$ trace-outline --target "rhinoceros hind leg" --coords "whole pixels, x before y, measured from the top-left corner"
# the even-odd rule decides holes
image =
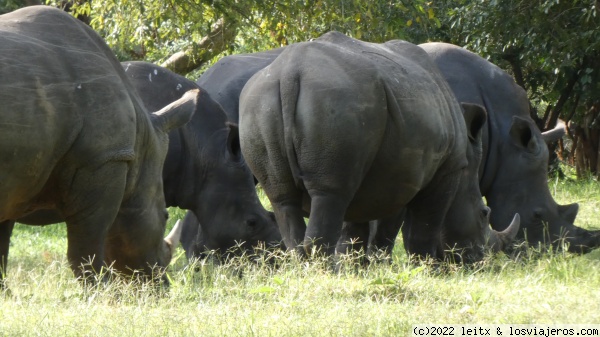
[[[439,223],[435,226],[426,223],[425,225],[415,225],[412,219],[411,211],[407,211],[402,227],[403,241],[405,249],[408,255],[412,257],[423,258],[431,258],[441,260],[444,258],[444,252],[441,246],[441,232]]]
[[[344,216],[348,207],[349,201],[334,195],[318,195],[311,198],[311,211],[304,241],[305,249],[310,254],[314,247],[316,250],[329,256],[333,255],[336,249],[336,245],[339,239],[341,234]]]
[[[292,250],[296,249],[301,253],[303,253],[300,246],[303,241],[305,235],[306,227],[304,220],[304,213],[302,209],[302,203],[301,196],[297,198],[290,198],[284,201],[277,202],[273,203],[273,207],[276,219],[285,244],[287,248]]]

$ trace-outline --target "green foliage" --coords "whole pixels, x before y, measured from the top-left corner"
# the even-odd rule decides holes
[[[549,103],[554,106],[562,95],[568,95],[567,106],[573,107],[578,96],[581,111],[600,99],[600,29],[600,17],[597,6],[598,1],[577,0],[565,1],[554,0],[532,1],[524,0],[484,1],[447,0],[436,2],[439,17],[442,22],[442,28],[437,33],[438,39],[464,46],[512,72],[522,72],[522,84],[528,89],[534,105]],[[573,76],[578,80],[572,93],[564,92]],[[567,109],[563,109],[563,119],[567,114]]]
[[[210,24],[215,21],[215,12],[201,1],[175,1],[108,0],[87,2],[78,7],[72,8],[74,14],[91,13],[90,25],[98,32],[113,49],[121,59],[145,59],[151,61],[161,60],[176,52],[186,48],[199,41],[210,28]],[[61,0],[48,0],[48,5],[55,5]]]
[[[426,31],[430,25],[440,25],[430,4],[424,0],[414,1],[320,0],[286,1],[181,0],[155,1],[133,0],[107,0],[86,2],[71,9],[78,14],[91,13],[91,25],[123,59],[145,59],[151,61],[163,60],[175,52],[190,48],[204,37],[221,17],[238,25],[238,38],[229,46],[228,53],[251,52],[273,48],[317,37],[330,30],[337,30],[360,39],[376,42],[397,38],[406,38],[417,30]],[[61,0],[48,0],[48,4],[58,5]]]
[[[28,1],[24,0],[0,0],[0,15],[3,14],[10,12],[22,7],[26,6]]]
[[[432,22],[436,23],[433,11],[425,1],[376,1],[354,0],[330,1],[314,0],[312,1],[279,1],[274,4],[258,5],[253,15],[247,15],[251,25],[259,28],[254,31],[254,35],[263,36],[268,33],[270,43],[274,46],[282,46],[290,43],[304,41],[315,38],[331,30],[335,30],[365,41],[378,42],[407,37],[406,29],[414,25],[424,29]]]
[[[517,81],[528,89],[535,106],[556,107],[565,119],[568,111],[577,111],[576,120],[581,118],[581,112],[600,100],[600,18],[596,1],[580,0],[561,1],[557,0],[530,1],[526,0],[488,1],[446,0],[432,2],[424,0],[411,1],[359,0],[247,1],[243,0],[79,0],[70,2],[72,13],[91,16],[91,26],[101,34],[121,59],[143,59],[158,63],[178,51],[192,49],[205,37],[218,20],[222,18],[237,25],[237,38],[230,42],[224,53],[252,52],[281,46],[318,37],[329,30],[336,30],[365,41],[379,42],[399,38],[418,43],[428,40],[441,40],[465,46],[515,74]],[[4,0],[0,5],[0,12],[6,12],[25,5],[27,0]],[[63,0],[46,0],[47,4],[62,7],[67,3]],[[572,79],[576,81],[573,91],[567,90]],[[562,95],[565,106],[555,106]]]

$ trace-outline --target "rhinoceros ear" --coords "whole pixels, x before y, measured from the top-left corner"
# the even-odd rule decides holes
[[[463,109],[463,114],[467,128],[468,136],[471,141],[475,141],[478,137],[481,130],[487,119],[487,114],[486,110],[482,106],[475,104],[460,102]]]
[[[577,202],[572,204],[564,205],[558,205],[558,211],[560,216],[566,221],[570,224],[574,224],[578,211],[578,206]]]
[[[242,158],[240,142],[239,135],[239,128],[237,124],[229,122],[226,123],[229,129],[228,137],[227,142],[227,149],[229,154],[234,161],[238,161]]]
[[[509,132],[511,140],[514,144],[518,146],[527,149],[530,153],[535,153],[539,151],[540,147],[539,141],[537,139],[534,135],[534,127],[533,122],[521,117],[517,116],[513,116],[512,121],[511,128]]]
[[[188,91],[179,99],[156,112],[152,113],[152,122],[155,128],[166,133],[185,124],[190,121],[196,109],[196,108],[200,93],[200,89],[194,89]]]

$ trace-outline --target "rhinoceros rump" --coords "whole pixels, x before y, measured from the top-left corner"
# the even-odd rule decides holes
[[[2,235],[10,234],[13,221],[38,210],[52,210],[67,223],[68,258],[75,275],[85,277],[98,271],[105,265],[111,265],[126,274],[138,269],[148,275],[167,266],[171,257],[170,245],[162,239],[165,230],[166,214],[161,173],[168,142],[167,133],[191,120],[199,92],[191,91],[175,102],[155,113],[147,113],[121,66],[108,47],[94,31],[63,11],[45,6],[32,6],[0,16],[0,155],[0,221],[5,221]]]
[[[487,220],[489,210],[483,203],[478,187],[477,170],[481,156],[480,129],[486,113],[478,106],[465,106],[465,117],[447,85],[427,56],[420,48],[402,41],[391,41],[381,45],[365,43],[332,31],[326,38],[287,47],[273,63],[255,74],[247,83],[240,96],[240,139],[244,157],[272,203],[287,248],[303,244],[308,251],[315,245],[331,255],[339,238],[343,220],[363,221],[389,215],[406,206],[412,215],[411,238],[417,254],[443,257],[445,245],[456,245],[467,250],[484,244],[487,236],[498,236],[489,227]],[[310,212],[309,226],[305,226],[302,216]],[[466,254],[477,258],[480,253]]]

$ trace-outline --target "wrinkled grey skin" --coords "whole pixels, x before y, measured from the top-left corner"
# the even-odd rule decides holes
[[[303,245],[306,253],[316,248],[327,254],[333,254],[344,220],[358,222],[390,216],[405,206],[413,219],[410,234],[412,254],[444,258],[447,246],[458,248],[466,259],[480,259],[481,249],[487,242],[499,250],[509,238],[507,234],[490,230],[488,222],[489,209],[483,204],[478,185],[477,170],[481,156],[479,132],[486,113],[480,106],[466,105],[464,120],[459,106],[443,79],[421,48],[403,41],[391,41],[380,45],[357,41],[334,31],[315,41],[288,46],[275,61],[257,73],[247,82],[240,96],[240,141],[244,157],[271,201],[285,244],[289,249]],[[303,215],[309,213],[310,217],[308,227],[304,224]],[[518,227],[518,223],[510,227],[511,231]]]
[[[87,26],[60,10],[44,6],[32,6],[0,16],[0,158],[0,220],[3,262],[7,258],[9,237],[14,221],[38,210],[51,210],[67,223],[68,255],[72,270],[77,277],[87,277],[108,264],[125,274],[137,269],[148,276],[169,265],[173,243],[162,239],[167,221],[161,174],[168,143],[167,132],[184,124],[192,118],[198,92],[187,92],[181,99],[153,114],[147,113],[117,60],[101,38]]]
[[[491,216],[492,227],[501,231],[514,212],[520,213],[522,221],[519,237],[533,244],[555,242],[563,237],[569,245],[569,252],[587,252],[600,245],[600,237],[597,231],[591,232],[573,225],[578,209],[578,204],[559,205],[555,202],[549,190],[547,181],[548,149],[544,142],[559,139],[565,132],[554,132],[559,137],[551,136],[552,131],[542,134],[531,119],[529,111],[529,102],[525,91],[515,83],[512,77],[490,62],[473,53],[454,45],[442,43],[428,43],[420,45],[430,56],[438,66],[459,101],[482,105],[486,108],[489,117],[483,131],[484,155],[480,171],[480,186],[489,206],[493,209]]]
[[[262,242],[268,244],[278,243],[282,240],[277,226],[261,204],[256,193],[253,176],[242,157],[239,147],[239,139],[237,126],[227,122],[227,118],[221,107],[205,90],[186,78],[159,66],[144,62],[123,62],[123,66],[130,80],[137,90],[147,108],[151,110],[161,106],[188,90],[197,89],[201,91],[196,110],[192,119],[188,124],[169,133],[169,148],[163,170],[164,189],[167,206],[174,206],[191,210],[194,214],[185,217],[196,219],[196,224],[184,219],[181,242],[188,258],[200,256],[202,252],[214,250],[222,253],[233,247],[248,249]],[[198,218],[203,226],[198,226]]]

